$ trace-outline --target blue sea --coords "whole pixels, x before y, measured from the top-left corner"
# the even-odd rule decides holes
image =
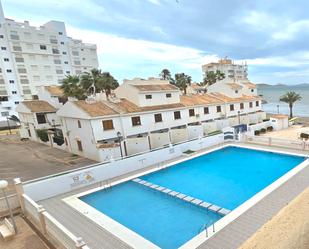
[[[302,96],[302,100],[295,103],[293,110],[294,116],[309,117],[309,83],[308,85],[290,86],[260,86],[258,85],[257,89],[259,95],[262,95],[263,99],[267,101],[267,104],[263,104],[263,110],[269,113],[278,113],[278,104],[279,106],[279,113],[285,114],[289,114],[289,109],[287,104],[283,102],[280,102],[280,97],[284,95],[287,91],[294,91]]]

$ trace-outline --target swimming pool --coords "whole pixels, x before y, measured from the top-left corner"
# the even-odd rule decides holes
[[[140,177],[143,180],[218,206],[230,210],[234,209],[305,160],[303,157],[228,146],[224,148],[177,164],[171,167]],[[79,197],[84,202],[126,227],[162,248],[177,248],[198,234],[208,225],[222,218],[219,214],[168,195],[135,182],[130,181],[115,186],[111,189],[98,191]]]

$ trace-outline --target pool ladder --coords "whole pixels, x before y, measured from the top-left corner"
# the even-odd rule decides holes
[[[202,232],[204,230],[205,230],[206,236],[207,239],[208,235],[208,227],[212,226],[213,233],[215,233],[215,228],[214,224],[215,222],[210,221],[208,222],[207,222],[203,225],[202,226],[199,230],[198,234]]]

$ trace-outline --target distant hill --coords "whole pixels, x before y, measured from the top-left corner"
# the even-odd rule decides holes
[[[257,87],[264,87],[262,88],[269,87],[275,88],[278,87],[291,87],[295,88],[304,87],[309,87],[309,83],[304,83],[293,85],[284,84],[280,83],[274,85],[263,83],[259,83],[255,85],[257,85]]]

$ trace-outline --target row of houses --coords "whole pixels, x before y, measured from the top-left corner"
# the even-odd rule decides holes
[[[60,88],[56,86],[42,86],[38,92],[39,100],[24,101],[17,108],[21,122],[20,134],[23,138],[27,138],[69,151],[98,161],[106,161],[115,158],[124,157],[205,136],[220,132],[223,128],[236,126],[242,124],[254,124],[263,122],[267,115],[262,111],[261,99],[257,94],[255,85],[247,81],[235,82],[231,83],[227,81],[218,82],[207,89],[207,93],[196,91],[193,85],[190,90],[190,94],[184,95],[178,88],[167,81],[155,78],[144,79],[136,78],[132,80],[126,80],[117,88],[109,99],[104,98],[102,93],[85,100],[72,100],[65,98]]]

